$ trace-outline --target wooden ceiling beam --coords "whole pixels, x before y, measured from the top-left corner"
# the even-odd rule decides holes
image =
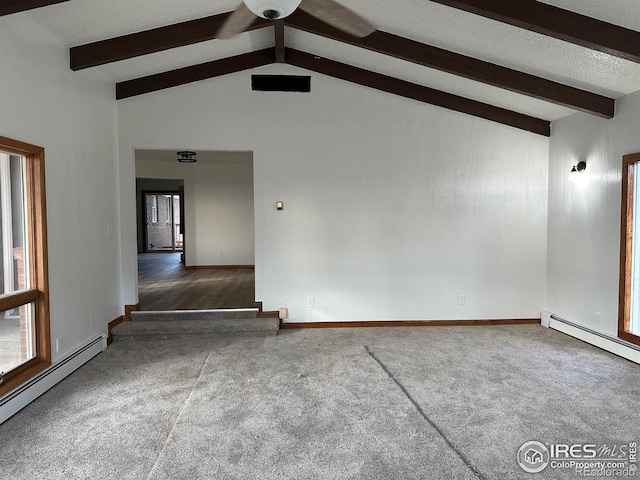
[[[531,0],[506,1],[501,0],[431,0],[435,2],[469,12],[575,44],[634,62],[640,62],[640,32],[609,23],[537,1]]]
[[[285,43],[284,24],[284,20],[274,20],[275,42],[275,47],[276,63],[285,63]]]
[[[274,26],[276,39],[276,57],[279,62],[284,61],[284,25],[418,64],[522,94],[580,111],[606,118],[613,118],[616,102],[609,98],[542,78],[462,55],[381,31],[377,31],[362,39],[355,38],[316,19],[299,10],[281,22],[276,22]],[[230,13],[211,16],[70,48],[70,67],[74,70],[86,68],[213,39],[218,29]],[[257,19],[249,30],[269,26],[269,20]]]
[[[0,3],[0,16],[2,16],[38,8],[65,2],[70,0],[3,0]]]
[[[116,99],[118,100],[156,91],[224,75],[275,63],[274,48],[266,49],[227,58],[179,69],[117,83],[116,88]]]
[[[286,48],[286,59],[288,64],[371,88],[478,117],[545,136],[550,136],[550,122],[533,117],[419,85],[299,51]],[[173,87],[275,63],[276,59],[274,49],[269,48],[254,52],[122,82],[116,83],[116,96],[118,100]]]
[[[505,109],[405,81],[299,51],[287,48],[286,53],[287,63],[292,65],[371,88],[478,117],[545,136],[550,136],[550,122]]]
[[[215,39],[217,31],[231,13],[224,13],[207,17],[174,24],[113,38],[74,47],[70,48],[70,69],[79,70],[169,49]],[[271,25],[270,21],[256,17],[256,21],[246,30],[253,30]]]
[[[612,118],[614,114],[615,101],[609,98],[542,78],[442,49],[378,30],[365,38],[355,38],[318,20],[299,10],[285,19],[285,25],[304,31],[432,68],[559,105],[605,118]]]

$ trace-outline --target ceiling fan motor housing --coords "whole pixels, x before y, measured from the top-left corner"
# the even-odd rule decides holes
[[[301,2],[303,0],[243,0],[245,4],[255,15],[266,19],[273,20],[283,18],[289,15],[295,11]]]

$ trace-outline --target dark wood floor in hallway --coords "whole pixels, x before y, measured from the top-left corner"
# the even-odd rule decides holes
[[[141,311],[194,310],[228,308],[254,308],[255,275],[253,269],[203,269],[187,270],[180,262],[180,253],[147,253],[138,255],[138,286],[140,306]]]

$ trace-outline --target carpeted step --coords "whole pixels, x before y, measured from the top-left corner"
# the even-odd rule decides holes
[[[131,312],[131,318],[133,322],[148,321],[185,321],[200,320],[231,319],[242,319],[257,318],[258,309],[215,309],[213,310],[184,310],[162,311],[135,311]]]
[[[132,312],[132,321],[121,323],[112,330],[113,339],[134,336],[138,337],[201,336],[245,336],[249,337],[277,335],[279,328],[279,318],[257,318],[255,310],[210,310],[208,311],[139,312]]]

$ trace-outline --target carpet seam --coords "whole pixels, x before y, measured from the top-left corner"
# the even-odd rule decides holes
[[[172,437],[174,431],[188,403],[192,396],[196,386],[200,380],[203,374],[205,367],[214,351],[210,351],[208,355],[202,364],[200,371],[198,376],[194,382],[188,395],[184,402],[168,435],[157,457],[146,478],[146,480],[150,480],[151,476],[156,468],[161,457],[166,448],[167,445]]]
[[[436,431],[463,462],[472,473],[478,478],[482,480],[486,480],[485,478],[471,462],[456,446],[445,434],[443,431],[427,414],[412,396],[406,388],[374,353],[370,349],[367,345],[363,346],[369,356],[379,365],[388,376],[399,388],[405,396],[413,405],[418,412]]]

